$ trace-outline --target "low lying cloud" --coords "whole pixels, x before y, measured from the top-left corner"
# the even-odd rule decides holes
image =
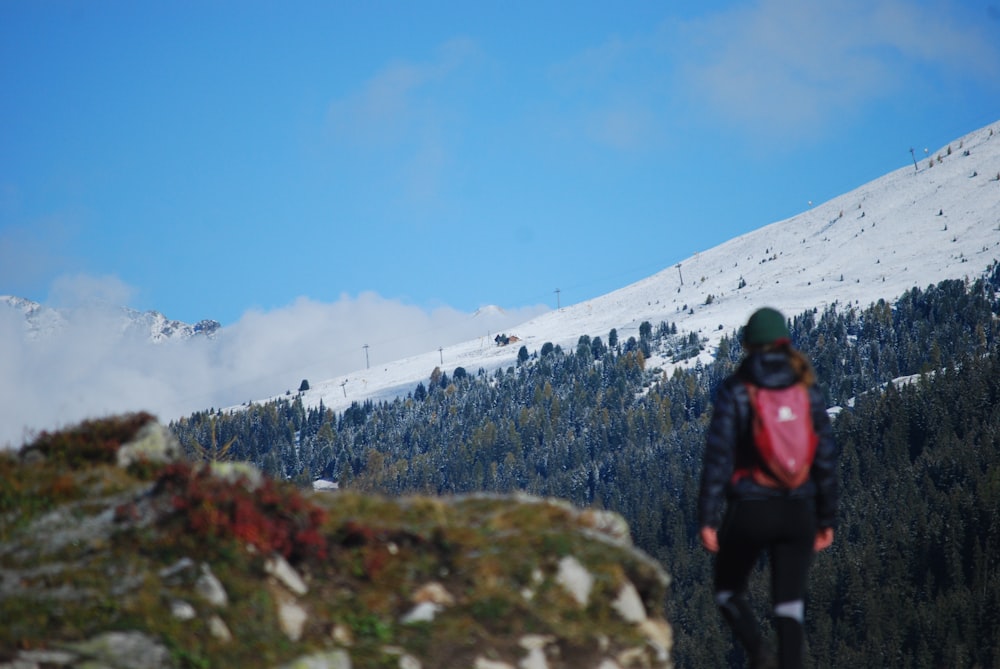
[[[59,318],[46,319],[44,328],[28,330],[23,312],[0,301],[0,412],[0,447],[17,447],[41,430],[54,430],[91,417],[128,411],[149,410],[165,422],[207,409],[233,406],[297,390],[303,378],[315,383],[358,370],[509,329],[549,309],[543,306],[506,311],[494,308],[475,315],[445,307],[428,310],[366,293],[327,304],[302,297],[287,307],[271,311],[248,311],[238,322],[219,331],[213,340],[204,337],[154,344],[143,334],[122,331],[122,310],[83,299],[82,305],[58,310]]]

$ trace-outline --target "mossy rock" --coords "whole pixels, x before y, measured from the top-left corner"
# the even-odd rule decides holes
[[[17,452],[0,453],[0,620],[0,666],[136,666],[138,656],[148,667],[481,667],[670,667],[672,641],[663,613],[669,579],[658,563],[631,545],[624,520],[614,514],[523,495],[389,498],[343,490],[315,493],[263,477],[247,467],[212,467],[184,461],[170,435],[145,413],[86,422],[63,433],[47,434]]]

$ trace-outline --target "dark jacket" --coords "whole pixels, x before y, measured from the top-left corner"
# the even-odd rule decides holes
[[[830,422],[822,395],[816,386],[809,387],[812,419],[819,441],[808,481],[801,486],[792,490],[769,488],[756,483],[751,477],[742,477],[733,482],[733,471],[750,467],[758,457],[752,439],[749,397],[745,385],[746,381],[767,388],[784,388],[796,383],[797,379],[786,352],[779,350],[752,353],[746,357],[737,371],[719,385],[713,405],[713,412],[706,439],[698,507],[700,525],[719,528],[727,499],[766,499],[776,496],[815,497],[818,523],[821,528],[835,526],[839,491],[837,472],[838,449],[833,439]]]

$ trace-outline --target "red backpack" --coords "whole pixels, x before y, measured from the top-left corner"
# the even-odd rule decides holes
[[[797,384],[784,388],[765,388],[746,383],[750,400],[753,439],[759,455],[759,463],[750,472],[756,482],[772,487],[796,488],[808,480],[819,438],[814,429],[808,391],[804,385]]]

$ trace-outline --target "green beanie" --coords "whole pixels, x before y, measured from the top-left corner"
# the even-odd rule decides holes
[[[743,343],[749,345],[765,345],[777,343],[781,341],[790,342],[790,334],[784,316],[778,311],[772,308],[766,307],[754,312],[749,319],[743,331]]]

